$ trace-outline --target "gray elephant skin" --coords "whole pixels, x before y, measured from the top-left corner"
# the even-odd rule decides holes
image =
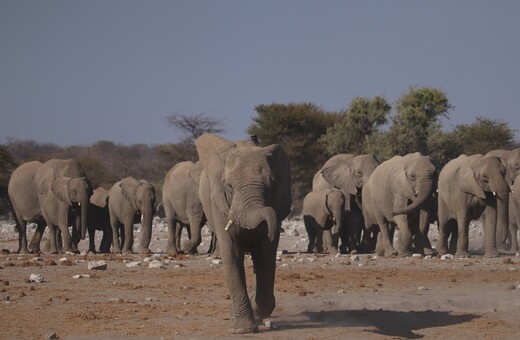
[[[188,228],[189,240],[184,245],[184,251],[192,254],[197,252],[197,248],[201,242],[201,229],[206,224],[206,219],[199,196],[199,188],[200,176],[203,169],[200,162],[185,161],[177,164],[167,173],[162,191],[163,206],[164,208],[166,221],[168,225],[168,238],[166,250],[169,253],[175,253],[182,252],[181,243],[180,241],[183,227]]]
[[[109,253],[112,243],[112,230],[110,222],[109,207],[108,209],[109,190],[102,187],[99,187],[94,190],[90,199],[90,203],[88,211],[88,223],[89,245],[89,252],[96,253],[95,238],[96,230],[101,231],[103,234],[99,249],[99,253]]]
[[[444,166],[439,175],[438,213],[439,223],[439,236],[436,248],[440,255],[448,252],[448,236],[456,237],[456,257],[469,257],[469,241],[468,237],[470,221],[478,219],[486,209],[484,224],[485,239],[484,244],[486,257],[494,257],[499,255],[497,247],[497,238],[504,243],[507,234],[508,224],[509,188],[505,179],[506,170],[499,158],[494,156],[476,155],[461,155]]]
[[[270,315],[275,307],[274,286],[276,266],[276,256],[282,220],[290,214],[291,202],[290,169],[288,159],[283,149],[278,145],[261,147],[245,143],[237,144],[217,136],[207,133],[196,139],[195,144],[204,169],[200,181],[199,194],[209,223],[216,232],[218,245],[224,268],[232,305],[232,327],[228,330],[232,333],[251,333],[259,330],[255,319],[261,319]],[[256,280],[256,288],[252,295],[248,298],[244,262],[244,252],[251,252]]]
[[[133,244],[134,240],[133,231],[133,225],[141,222],[140,253],[145,254],[151,253],[149,246],[152,234],[152,223],[155,210],[156,195],[154,186],[146,180],[138,180],[132,177],[127,177],[112,186],[109,192],[109,208],[110,222],[112,229],[112,244],[114,253],[133,253]]]
[[[331,230],[330,248],[325,250],[332,254],[338,254],[338,244],[339,232],[342,228],[346,199],[342,191],[334,189],[327,192],[316,191],[312,191],[305,196],[303,203],[303,217],[304,223],[309,239],[307,252],[312,253],[320,253],[324,251],[323,242],[323,236],[324,230]]]
[[[27,239],[26,227],[28,223],[36,223],[38,229],[42,230],[46,227],[46,223],[41,212],[34,178],[38,170],[44,164],[38,161],[31,161],[21,165],[12,172],[8,185],[8,194],[13,212],[17,230],[19,234],[19,244],[18,253],[26,254],[34,250],[28,248]],[[38,250],[34,249],[35,252]]]
[[[85,238],[89,200],[92,193],[92,188],[89,181],[85,176],[85,171],[77,161],[70,159],[52,159],[44,163],[34,162],[26,163],[19,167],[18,172],[14,172],[11,201],[14,202],[13,207],[18,224],[31,219],[39,219],[35,205],[34,193],[36,192],[39,210],[45,222],[38,221],[38,227],[31,241],[30,247],[32,252],[39,252],[41,239],[46,226],[49,226],[49,251],[54,254],[62,250],[66,252],[78,252],[77,246],[80,240]],[[14,188],[22,182],[26,186],[33,186],[26,193]],[[63,236],[63,250],[59,247]],[[69,231],[69,226],[73,226],[71,235]],[[22,226],[19,230],[26,228]],[[23,200],[24,204],[20,204]]]
[[[378,225],[380,230],[377,241],[376,252],[380,255],[388,256],[395,255],[408,256],[412,254],[412,246],[415,242],[416,250],[429,254],[434,253],[427,236],[428,232],[436,177],[436,169],[430,158],[419,153],[414,153],[403,156],[396,156],[380,164],[375,170],[362,190],[363,210],[365,222],[367,229]],[[396,251],[392,243],[393,231],[396,226],[399,230],[399,234]]]
[[[509,236],[511,243],[510,250],[518,252],[518,230],[520,223],[520,181],[515,181],[511,189],[510,199],[509,204]]]
[[[313,181],[312,190],[319,192],[327,192],[336,188],[342,191],[346,199],[345,206],[345,213],[343,217],[344,222],[339,229],[340,238],[342,242],[341,249],[343,253],[348,252],[356,253],[362,251],[369,251],[373,249],[370,233],[364,231],[364,224],[362,212],[362,205],[361,192],[363,187],[379,164],[374,155],[370,154],[360,155],[356,156],[351,154],[339,154],[330,158],[314,176]],[[324,231],[324,241],[326,246],[333,238],[329,231]]]
[[[520,148],[512,150],[493,150],[487,153],[486,156],[496,156],[501,158],[502,162],[506,169],[506,182],[511,188],[509,210],[509,231],[507,236],[508,240],[504,243],[501,242],[499,234],[497,240],[497,245],[498,249],[508,250],[516,252],[519,250],[517,237],[518,227],[516,223],[516,216],[519,214],[516,206],[513,202],[515,201],[515,197],[513,197],[513,187],[516,179],[520,173]]]

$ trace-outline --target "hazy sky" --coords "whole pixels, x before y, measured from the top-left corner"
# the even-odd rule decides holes
[[[11,138],[63,145],[90,144],[103,139],[125,144],[159,144],[179,141],[179,132],[167,126],[164,117],[174,113],[205,113],[213,118],[224,121],[227,132],[223,135],[230,139],[247,138],[246,130],[256,113],[253,108],[259,104],[299,102],[311,102],[331,111],[338,111],[348,106],[354,97],[384,95],[392,104],[412,85],[439,88],[446,92],[454,109],[445,125],[449,129],[459,123],[473,123],[478,115],[509,122],[512,129],[520,130],[520,114],[517,102],[520,97],[520,1],[447,0],[443,1],[317,1],[247,1],[207,0],[166,1],[104,0],[96,1],[0,0],[0,144]]]

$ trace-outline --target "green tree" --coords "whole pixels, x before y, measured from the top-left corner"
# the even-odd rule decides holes
[[[348,153],[361,154],[366,153],[367,147],[371,136],[378,132],[380,126],[387,123],[387,117],[391,109],[391,107],[383,96],[377,96],[371,99],[362,97],[357,97],[352,100],[349,106],[341,115],[340,121],[336,124],[328,128],[326,134],[322,136],[321,140],[325,143],[327,152],[330,156],[341,153]]]
[[[0,215],[4,215],[10,211],[9,204],[9,200],[7,192],[8,185],[11,173],[16,167],[16,163],[13,157],[9,151],[4,145],[0,145]]]
[[[410,87],[409,91],[401,96],[396,103],[396,114],[392,119],[392,125],[389,130],[386,142],[388,142],[392,155],[403,155],[409,153],[418,151],[424,154],[429,154],[428,141],[428,136],[430,132],[441,128],[440,121],[440,117],[448,117],[448,111],[454,108],[449,102],[446,93],[438,89],[425,87]],[[387,158],[391,156],[387,154],[382,158]]]
[[[302,197],[310,190],[312,183],[312,178],[315,173],[327,159],[324,143],[320,142],[320,137],[334,124],[339,120],[339,114],[327,112],[317,105],[310,103],[296,103],[282,104],[274,103],[266,105],[262,104],[255,107],[257,113],[247,131],[252,135],[256,135],[261,145],[280,144],[286,152],[290,160],[294,206],[296,211],[299,210]]]
[[[507,122],[481,117],[477,117],[476,122],[472,124],[463,124],[457,125],[452,133],[454,139],[458,144],[462,146],[461,152],[469,155],[478,153],[483,154],[495,149],[512,149],[514,142],[514,131],[509,126]]]

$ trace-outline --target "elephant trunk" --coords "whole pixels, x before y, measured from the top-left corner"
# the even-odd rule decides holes
[[[81,209],[80,207],[81,213],[81,218],[80,235],[82,240],[86,239],[86,234],[88,223],[88,214],[89,200],[87,199],[81,201]]]
[[[508,236],[509,222],[509,192],[508,187],[505,181],[500,181],[492,188],[497,190],[493,192],[496,193],[497,217],[496,235],[498,242],[502,244],[505,243]]]
[[[408,214],[416,210],[426,202],[426,200],[430,198],[432,193],[432,187],[433,181],[431,172],[428,171],[420,177],[419,182],[419,188],[417,197],[413,200],[412,204],[409,205],[399,210],[393,211],[393,215]]]
[[[150,243],[152,234],[152,224],[154,212],[153,205],[152,203],[151,205],[142,210],[141,223],[141,238],[140,240],[141,252],[146,252],[150,250],[148,248]]]

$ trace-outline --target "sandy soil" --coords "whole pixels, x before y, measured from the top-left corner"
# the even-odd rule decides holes
[[[247,335],[240,338],[299,339],[397,339],[401,338],[516,339],[520,337],[520,258],[510,253],[494,259],[483,258],[478,249],[483,231],[473,228],[471,243],[475,255],[468,259],[448,259],[415,257],[401,258],[378,258],[368,254],[356,256],[305,255],[306,237],[301,220],[285,223],[286,232],[282,237],[279,250],[285,250],[278,262],[276,284],[277,306],[267,325],[261,325],[258,334]],[[0,257],[0,339],[136,339],[239,338],[228,335],[230,301],[224,282],[222,266],[217,259],[204,254],[192,256],[180,255],[175,257],[159,252],[150,259],[137,255],[29,255],[21,256],[3,251]],[[17,249],[17,234],[13,231],[12,222],[2,222],[0,229],[0,248],[12,251]],[[165,249],[166,226],[157,221],[151,249]],[[89,262],[100,260],[107,261],[107,270],[88,270]],[[30,282],[30,274],[44,274],[44,283]],[[163,268],[148,268],[152,258],[161,262]],[[247,259],[248,283],[252,277],[252,262]],[[199,251],[204,252],[209,242],[207,232]],[[130,263],[141,261],[140,266],[128,267]],[[83,240],[79,247],[85,249],[89,243]]]

